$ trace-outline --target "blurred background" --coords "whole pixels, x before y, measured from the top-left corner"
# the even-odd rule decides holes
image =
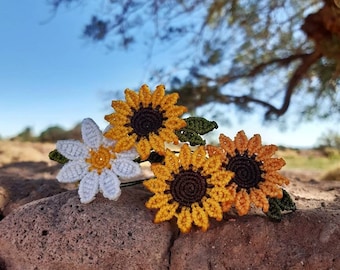
[[[107,124],[103,116],[112,112],[111,100],[124,98],[123,92],[125,88],[137,90],[144,82],[154,89],[157,84],[164,84],[169,92],[179,92],[181,104],[189,108],[189,115],[197,115],[218,122],[219,128],[208,139],[215,143],[220,132],[232,137],[242,128],[250,138],[255,133],[261,134],[264,143],[278,144],[282,149],[295,149],[291,155],[309,150],[318,150],[317,154],[308,151],[306,161],[312,168],[326,161],[317,161],[310,163],[309,155],[323,157],[332,168],[339,164],[340,132],[340,2],[336,0],[274,0],[270,1],[204,0],[183,1],[179,0],[127,0],[119,1],[47,0],[25,1],[0,1],[0,30],[1,34],[0,51],[0,136],[3,141],[22,141],[52,143],[59,139],[80,138],[79,125],[82,119],[89,117],[94,119],[103,130]]]

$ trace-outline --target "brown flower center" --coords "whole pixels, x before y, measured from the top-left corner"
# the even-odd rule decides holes
[[[170,192],[174,200],[178,202],[182,206],[186,206],[190,207],[193,203],[201,201],[206,194],[207,188],[207,183],[206,178],[199,173],[190,169],[188,170],[182,170],[174,176],[174,180],[170,184]]]
[[[158,134],[160,128],[164,127],[163,123],[167,118],[163,116],[163,112],[162,110],[161,112],[159,107],[154,108],[153,109],[151,104],[147,107],[143,107],[141,104],[139,109],[134,111],[133,115],[131,116],[130,125],[133,129],[133,132],[137,134],[138,136],[138,140],[142,139],[140,138],[142,137],[147,137],[148,139],[149,134],[153,132],[157,134]]]
[[[237,153],[235,157],[228,157],[229,161],[224,168],[235,173],[235,175],[232,182],[237,183],[238,189],[243,188],[248,190],[253,187],[258,187],[258,183],[265,180],[261,176],[263,172],[261,168],[262,163],[255,160],[255,157],[249,157],[247,154],[241,155]]]

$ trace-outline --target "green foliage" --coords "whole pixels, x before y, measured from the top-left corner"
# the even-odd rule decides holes
[[[327,150],[327,149],[332,148],[336,149],[340,151],[340,134],[337,132],[333,130],[328,130],[327,132],[322,134],[318,141],[319,148]]]
[[[62,128],[58,126],[53,126],[48,128],[40,134],[39,139],[39,141],[44,142],[55,142],[58,140],[66,139],[67,137],[66,138],[67,131],[66,131]]]
[[[12,140],[27,141],[35,141],[36,139],[33,134],[32,129],[31,127],[26,127],[24,130],[14,137],[13,136]]]
[[[340,115],[340,96],[338,95],[340,84],[339,34],[336,29],[339,29],[340,20],[337,19],[340,8],[335,6],[333,1],[307,0],[240,1],[216,0],[172,1],[160,2],[156,0],[147,1],[143,0],[103,1],[98,1],[99,13],[96,8],[92,17],[83,32],[85,37],[97,42],[102,42],[114,50],[118,48],[129,48],[137,44],[143,44],[152,51],[158,50],[163,51],[164,47],[181,44],[174,56],[173,65],[157,66],[150,72],[153,80],[171,84],[171,92],[178,91],[181,95],[181,102],[193,112],[196,108],[210,103],[233,104],[244,112],[252,112],[256,105],[264,107],[265,119],[274,119],[287,113],[290,104],[298,104],[291,112],[294,116],[299,115],[302,119],[309,120],[316,117],[327,118],[333,115]],[[63,4],[81,3],[81,0],[50,0],[50,4],[56,9]],[[178,70],[185,70],[179,74],[173,74],[174,67]]]
[[[282,217],[282,211],[294,211],[296,210],[296,206],[292,199],[287,191],[283,190],[283,196],[281,199],[275,198],[270,198],[268,199],[269,203],[269,209],[267,213],[266,214],[271,220],[276,221],[281,221]]]
[[[25,128],[21,133],[10,139],[13,140],[27,141],[48,142],[56,142],[57,140],[72,139],[78,140],[81,139],[81,126],[82,125],[78,124],[70,130],[66,130],[58,126],[53,126],[49,127],[38,135],[38,136],[33,135],[32,129],[29,127]]]
[[[186,121],[187,125],[187,126],[175,132],[180,141],[185,142],[189,142],[191,146],[201,145],[205,145],[206,141],[199,135],[203,135],[213,130],[214,129],[218,128],[218,126],[216,122],[207,120],[205,118],[199,117],[191,117],[184,119]]]

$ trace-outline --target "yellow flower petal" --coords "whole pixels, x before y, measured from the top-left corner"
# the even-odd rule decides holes
[[[178,130],[186,126],[186,122],[184,120],[177,117],[172,117],[168,119],[167,119],[164,124],[166,127],[167,128],[174,130]]]
[[[246,190],[242,189],[236,194],[235,201],[235,206],[239,215],[241,216],[245,215],[249,212],[250,206],[250,198]]]
[[[230,192],[229,191],[229,190],[224,187],[220,187],[216,186],[210,190],[207,191],[207,193],[210,197],[219,202],[223,202],[232,201],[234,198]]]
[[[265,161],[263,165],[262,164],[262,169],[267,172],[276,171],[281,169],[286,163],[284,159],[280,158],[271,158],[266,160]]]
[[[182,207],[181,211],[177,216],[177,223],[178,227],[182,233],[186,233],[190,232],[192,225],[193,219],[192,221],[192,216],[190,210],[190,208],[186,207]]]
[[[150,179],[143,182],[143,185],[150,191],[154,193],[162,193],[170,187],[163,181],[158,178],[156,179]]]
[[[180,150],[179,157],[181,165],[184,168],[182,169],[188,170],[191,163],[191,151],[188,145],[186,144],[184,144],[181,148]]]
[[[223,202],[221,203],[222,207],[222,211],[224,212],[228,212],[232,206],[235,200],[236,195],[236,191],[237,185],[234,183],[232,183],[232,184],[226,187],[226,189],[229,193],[231,196],[232,200]]]
[[[193,221],[196,226],[201,227],[202,231],[204,232],[208,229],[209,225],[209,222],[208,215],[204,210],[204,209],[199,206],[198,203],[196,203],[192,205],[192,217]]]
[[[221,169],[222,162],[218,156],[215,156],[208,158],[203,167],[203,171],[205,175],[210,175],[216,172]]]
[[[178,207],[178,203],[174,202],[176,203],[169,204],[162,206],[156,214],[155,217],[154,222],[157,223],[158,223],[169,220],[174,217],[175,214]]]
[[[122,152],[122,151],[131,149],[134,145],[135,141],[135,138],[132,136],[127,136],[117,141],[117,142],[114,147],[114,151],[118,153],[118,152]],[[111,138],[113,137],[108,137]]]
[[[237,134],[234,141],[236,149],[238,150],[240,154],[243,154],[246,149],[247,149],[248,141],[247,137],[244,132],[243,130],[242,130],[237,133]]]
[[[252,138],[249,139],[247,147],[249,157],[256,153],[258,152],[261,147],[261,136],[259,134],[255,134]]]
[[[152,94],[151,99],[152,104],[152,108],[155,109],[160,103],[165,94],[165,89],[164,85],[158,85],[155,90]]]
[[[177,117],[183,114],[188,111],[186,107],[182,106],[173,106],[166,110],[165,115],[165,116],[169,118],[173,117]]]
[[[266,194],[261,191],[261,190],[254,188],[253,188],[250,193],[250,199],[254,204],[257,207],[262,208],[263,212],[268,212],[269,208],[269,203],[267,197],[266,199]]]
[[[162,139],[163,141],[168,142],[178,142],[178,137],[176,135],[171,129],[163,128],[159,133],[159,135]]]
[[[171,107],[176,104],[177,101],[179,97],[179,94],[177,93],[171,93],[173,94],[165,95],[163,98],[160,103],[162,109],[165,110],[169,109]]]
[[[151,102],[151,93],[149,87],[145,84],[140,88],[139,95],[139,101],[142,103],[143,107],[148,107]]]
[[[153,133],[149,135],[149,140],[151,147],[152,148],[158,153],[161,155],[164,155],[165,153],[165,151],[164,140],[159,136],[154,133]]]
[[[150,209],[153,209],[160,208],[165,205],[168,205],[168,201],[171,199],[171,195],[165,194],[156,194],[150,198],[145,204],[146,207]]]
[[[262,146],[261,149],[259,149],[256,159],[257,160],[259,161],[267,159],[271,157],[278,149],[279,148],[275,145],[264,145],[266,146]]]
[[[127,116],[122,114],[112,113],[113,114],[105,115],[104,119],[116,127],[118,126],[122,126],[128,122],[128,120]]]
[[[223,217],[223,214],[221,206],[218,202],[211,198],[206,199],[208,200],[203,201],[203,207],[206,212],[208,215],[209,216],[214,218],[219,221],[221,221]]]
[[[130,127],[118,126],[119,127],[114,127],[110,128],[106,133],[105,131],[105,137],[106,137],[113,140],[118,140],[122,138],[129,138],[128,134],[132,129]]]
[[[129,115],[133,112],[132,111],[130,107],[126,102],[118,100],[113,100],[112,102],[112,106],[113,108],[116,112],[117,113],[125,115]]]
[[[176,174],[179,172],[179,161],[177,156],[171,151],[167,149],[166,151],[166,155],[164,160],[165,164],[166,167],[172,172]]]
[[[131,108],[138,109],[139,107],[140,102],[139,99],[139,95],[135,92],[129,89],[126,89],[125,92],[125,96],[126,102]]]
[[[193,152],[191,160],[192,160],[193,169],[196,170],[202,167],[207,159],[206,156],[206,152],[204,146],[200,146]]]
[[[161,164],[157,163],[153,163],[152,165],[151,163],[151,169],[157,178],[163,180],[171,180],[172,178],[172,177],[171,173],[167,167]]]
[[[213,174],[211,178],[210,178],[208,182],[216,186],[225,187],[223,186],[227,185],[234,176],[235,175],[234,172],[223,170],[222,170]]]
[[[233,141],[228,137],[223,134],[220,134],[219,138],[220,144],[222,148],[223,149],[224,149],[226,153],[233,157],[235,156],[235,145]]]
[[[141,160],[146,160],[149,156],[151,151],[151,147],[149,142],[146,138],[142,138],[137,144],[136,149],[140,156]]]

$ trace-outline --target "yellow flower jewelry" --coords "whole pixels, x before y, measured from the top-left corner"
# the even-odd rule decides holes
[[[288,192],[282,189],[283,185],[289,184],[289,180],[278,172],[285,164],[284,159],[273,157],[278,148],[274,145],[262,145],[260,135],[256,134],[249,140],[243,131],[238,132],[233,140],[223,134],[219,136],[220,146],[206,145],[203,135],[219,127],[216,122],[197,117],[179,118],[188,110],[183,106],[176,105],[179,95],[175,93],[166,95],[164,85],[158,85],[152,93],[147,85],[142,85],[138,93],[129,89],[125,89],[125,101],[111,101],[114,112],[104,117],[110,124],[103,133],[91,118],[84,119],[81,127],[83,141],[67,140],[58,141],[55,150],[49,154],[51,159],[64,165],[56,177],[61,182],[80,182],[78,192],[81,203],[88,203],[94,200],[97,193],[102,192],[103,196],[111,200],[117,200],[121,193],[121,188],[139,183],[144,180],[132,180],[142,172],[138,162],[149,161],[154,174],[153,178],[143,182],[144,186],[153,193],[145,204],[148,209],[157,209],[154,219],[155,224],[175,218],[180,232],[189,233],[194,225],[205,231],[209,228],[209,218],[214,218],[218,221],[223,220],[223,212],[228,212],[233,205],[240,216],[248,214],[251,204],[262,209],[269,219],[280,222],[283,211],[295,211],[296,207]],[[178,144],[179,140],[184,143],[177,153],[166,148],[165,143]],[[193,152],[189,146],[198,146]]]
[[[186,126],[186,122],[178,117],[188,110],[183,106],[175,106],[179,96],[176,92],[169,95],[165,95],[165,89],[163,85],[157,86],[155,91],[151,93],[147,85],[143,85],[140,89],[139,94],[129,89],[125,90],[126,101],[112,101],[112,106],[115,112],[104,117],[113,127],[106,132],[105,136],[113,140],[118,140],[113,151],[120,152],[129,149],[135,145],[141,159],[146,160],[149,156],[152,149],[161,155],[165,155],[165,149],[164,142],[178,143],[178,138],[174,132]]]
[[[167,150],[165,156],[165,165],[159,164],[152,164],[151,168],[154,173],[156,178],[144,181],[144,186],[155,194],[146,203],[146,207],[152,209],[159,209],[153,222],[158,223],[169,220],[176,216],[177,224],[181,232],[186,233],[190,231],[193,223],[204,231],[208,230],[209,224],[209,216],[218,220],[222,220],[223,214],[220,202],[227,203],[233,199],[229,190],[224,187],[232,178],[234,174],[221,168],[222,163],[218,156],[207,158],[205,150],[202,145],[192,153],[188,145],[184,144],[180,150],[179,156],[176,156],[172,151]]]
[[[250,208],[251,202],[257,207],[262,208],[263,212],[268,212],[270,206],[268,198],[276,198],[281,199],[283,195],[282,185],[289,184],[289,180],[277,172],[285,165],[285,161],[281,158],[275,158],[271,156],[277,151],[277,146],[273,145],[268,145],[262,146],[260,135],[256,134],[249,141],[244,132],[240,130],[233,141],[228,137],[222,134],[219,136],[220,147],[208,145],[207,150],[210,156],[219,156],[223,163],[224,168],[236,174],[226,187],[229,192],[235,196],[234,202],[222,202],[224,212],[228,211],[232,205],[235,205],[239,215],[243,215],[247,214]]]

